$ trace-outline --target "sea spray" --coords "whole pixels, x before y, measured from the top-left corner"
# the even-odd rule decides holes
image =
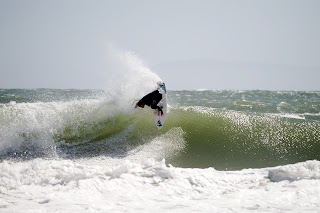
[[[157,82],[161,81],[161,78],[157,74],[150,70],[144,62],[134,52],[130,51],[123,51],[116,48],[109,44],[108,49],[108,56],[109,66],[112,74],[110,79],[106,90],[111,94],[106,101],[114,101],[118,108],[124,111],[132,111],[132,107],[130,106],[133,101],[138,100],[150,92],[157,88]]]

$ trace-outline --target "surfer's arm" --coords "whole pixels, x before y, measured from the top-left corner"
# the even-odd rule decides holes
[[[149,106],[153,109],[158,109],[158,106],[156,104],[152,104]]]

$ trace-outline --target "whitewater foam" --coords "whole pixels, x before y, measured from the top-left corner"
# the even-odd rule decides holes
[[[269,170],[268,178],[272,181],[277,182],[286,180],[291,181],[296,181],[304,179],[310,179],[319,180],[320,178],[320,166],[318,161],[308,161],[295,165],[288,165],[274,168],[274,169]]]
[[[274,168],[256,169],[247,169],[239,171],[228,172],[218,171],[212,168],[202,169],[184,169],[167,166],[164,160],[158,161],[150,158],[143,163],[137,163],[126,160],[115,166],[110,166],[104,158],[92,158],[75,161],[58,159],[52,160],[35,159],[30,161],[19,162],[3,161],[0,165],[0,200],[1,212],[31,212],[40,211],[53,212],[58,211],[62,212],[87,211],[115,211],[148,212],[156,210],[160,212],[172,211],[177,212],[187,211],[210,212],[214,211],[225,212],[273,211],[292,212],[316,212],[319,207],[320,191],[319,187],[313,187],[320,184],[320,161],[311,161]],[[274,176],[275,171],[284,171],[280,179]],[[291,179],[296,173],[300,173],[299,178]]]
[[[185,134],[181,128],[176,127],[171,129],[164,134],[154,138],[152,141],[139,146],[129,152],[126,159],[132,160],[140,162],[146,159],[151,158],[158,160],[164,159],[162,158],[169,159],[177,156],[186,148],[186,143],[183,136]]]
[[[79,120],[91,119],[91,114],[96,108],[98,106],[99,100],[80,100],[82,101],[58,102],[53,102],[21,103],[0,104],[0,109],[1,123],[0,127],[1,143],[0,152],[2,155],[8,152],[13,152],[16,150],[29,150],[36,149],[37,151],[50,149],[55,146],[54,136],[67,125],[71,123],[79,123]]]

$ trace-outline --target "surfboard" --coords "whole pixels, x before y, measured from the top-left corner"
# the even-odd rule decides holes
[[[157,90],[162,94],[162,99],[158,104],[158,106],[162,108],[163,113],[161,116],[161,111],[157,110],[159,109],[154,110],[154,120],[156,127],[157,125],[158,130],[160,130],[164,124],[166,118],[167,112],[167,93],[165,83],[163,83],[161,87]]]

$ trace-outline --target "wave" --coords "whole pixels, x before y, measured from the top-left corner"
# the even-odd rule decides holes
[[[219,169],[238,169],[252,167],[263,167],[281,165],[313,159],[319,159],[319,155],[320,147],[319,143],[320,133],[320,126],[319,122],[285,117],[279,115],[263,113],[253,113],[216,109],[204,107],[185,107],[172,110],[172,116],[174,116],[173,126],[180,125],[185,133],[185,139],[187,142],[187,146],[183,154],[175,161],[179,166],[188,167],[201,167],[203,168],[213,166]]]
[[[158,159],[165,157],[168,163],[176,166],[201,168],[212,167],[219,169],[238,169],[252,167],[266,167],[316,159],[320,160],[319,155],[320,147],[319,143],[320,133],[319,122],[274,114],[262,113],[243,112],[207,107],[172,107],[167,117],[166,125],[159,132],[154,125],[151,110],[132,109],[133,107],[127,109],[121,108],[114,101],[108,102],[96,99],[86,99],[66,102],[11,103],[0,105],[1,126],[0,124],[1,142],[0,153],[3,157],[39,155],[52,156],[83,157],[87,156],[106,155],[116,157],[130,156],[138,147],[153,143],[158,140],[163,147],[165,143],[173,146],[158,156],[157,151],[152,151],[150,157],[156,154]],[[175,151],[170,153],[171,148]],[[180,148],[174,150],[175,146]]]

